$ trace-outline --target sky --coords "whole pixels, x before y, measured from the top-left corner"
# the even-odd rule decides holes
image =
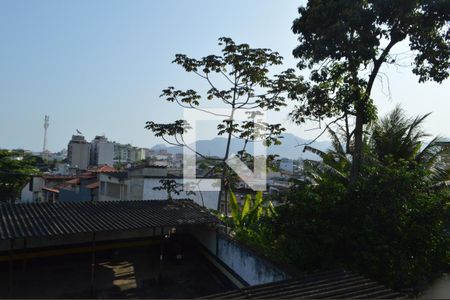
[[[196,57],[217,54],[220,50],[216,40],[222,36],[232,37],[237,43],[247,43],[254,47],[265,47],[279,52],[285,59],[284,67],[295,67],[297,62],[291,54],[297,43],[297,38],[291,31],[292,22],[298,16],[297,9],[305,1],[279,0],[229,0],[225,1],[191,0],[187,1],[163,0],[54,1],[0,0],[0,148],[21,148],[37,151],[42,150],[44,130],[43,126],[44,116],[49,114],[48,147],[49,151],[59,151],[65,147],[77,128],[91,141],[95,135],[104,134],[111,140],[147,148],[162,141],[144,128],[146,121],[169,122],[182,117],[182,110],[160,98],[161,90],[171,85],[181,89],[205,87],[203,82],[171,62],[177,52]],[[383,68],[384,79],[374,87],[373,97],[380,113],[384,114],[400,103],[410,116],[432,112],[424,128],[433,135],[450,136],[450,82],[419,84],[409,67]],[[288,109],[271,118],[283,123],[291,133],[304,138],[313,138],[318,132],[313,124],[294,125],[287,118]],[[404,53],[406,45],[392,48],[394,53]],[[215,133],[211,129],[204,132],[205,138],[211,138]]]

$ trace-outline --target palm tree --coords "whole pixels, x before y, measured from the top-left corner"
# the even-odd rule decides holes
[[[436,136],[424,147],[423,140],[431,136],[423,130],[422,126],[425,120],[430,114],[420,115],[413,118],[407,118],[404,110],[397,106],[394,110],[373,124],[370,133],[370,147],[379,162],[383,164],[388,164],[401,159],[407,161],[422,165],[428,171],[429,175],[424,179],[434,183],[438,183],[449,179],[449,172],[443,166],[438,163],[440,158],[447,150],[440,145],[440,139]]]
[[[429,175],[424,178],[434,184],[439,184],[449,180],[450,176],[449,170],[439,163],[439,158],[449,149],[441,146],[439,138],[435,137],[424,147],[423,140],[431,135],[425,133],[422,127],[424,121],[430,114],[421,115],[414,118],[408,118],[402,108],[396,107],[393,111],[373,123],[366,134],[364,145],[366,153],[365,157],[366,161],[376,164],[387,165],[395,161],[404,160],[412,163],[419,164],[427,170]],[[307,161],[305,164],[305,171],[308,179],[314,183],[319,183],[327,175],[331,175],[344,180],[348,180],[350,173],[351,161],[344,149],[337,133],[330,128],[328,129],[332,142],[332,148],[325,152],[310,146],[305,146],[303,151],[309,151],[321,157],[322,162]]]
[[[318,161],[306,160],[304,163],[305,174],[308,180],[313,183],[319,183],[328,175],[334,176],[344,181],[348,180],[350,174],[351,164],[351,160],[345,151],[337,133],[330,128],[328,128],[328,132],[331,138],[332,146],[328,151],[322,151],[308,145],[304,147],[303,152],[308,151],[317,155],[323,160],[319,162]]]

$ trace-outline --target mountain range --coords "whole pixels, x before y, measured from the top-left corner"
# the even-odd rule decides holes
[[[310,159],[319,160],[318,156],[310,152],[303,152],[303,145],[310,142],[310,140],[303,139],[293,134],[286,133],[281,140],[282,144],[280,145],[273,145],[268,148],[268,154],[278,154],[280,158],[299,159],[297,158],[306,159]],[[221,137],[217,137],[210,140],[199,140],[196,144],[196,151],[204,155],[223,157],[226,147],[226,138]],[[178,153],[182,153],[182,147],[172,146],[168,146],[164,144],[157,144],[150,149],[157,151],[164,149],[173,154]],[[230,149],[231,153],[236,153],[243,148],[244,142],[239,139],[233,138],[231,142]],[[311,144],[311,146],[324,151],[328,149],[331,145],[331,141],[319,141]],[[252,150],[251,142],[248,147],[249,154]]]

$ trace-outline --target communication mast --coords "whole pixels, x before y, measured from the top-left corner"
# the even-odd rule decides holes
[[[44,138],[43,147],[42,158],[45,160],[49,159],[48,158],[47,141],[47,132],[49,125],[49,116],[47,115],[45,115],[44,124]]]

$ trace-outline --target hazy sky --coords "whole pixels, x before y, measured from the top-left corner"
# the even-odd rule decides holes
[[[38,1],[0,0],[0,148],[24,148],[34,150],[42,150],[44,114],[49,114],[48,148],[54,152],[66,147],[71,135],[79,128],[89,141],[96,135],[104,133],[111,140],[146,147],[162,142],[144,128],[146,120],[167,122],[181,117],[181,110],[159,98],[162,89],[171,85],[181,88],[196,88],[204,86],[201,81],[170,63],[176,53],[185,53],[192,56],[199,57],[218,52],[217,37],[229,36],[239,43],[244,42],[256,47],[266,47],[280,52],[285,58],[285,67],[295,67],[296,60],[290,55],[298,40],[291,30],[292,21],[297,17],[297,8],[303,1],[277,0],[177,1],[173,0],[119,1]],[[450,82],[419,84],[408,68],[392,68],[382,70],[389,78],[390,94],[386,83],[375,86],[374,97],[381,113],[385,113],[400,102],[410,115],[432,112],[425,127],[431,134],[450,136]],[[313,137],[318,131],[305,131],[310,125],[300,128],[289,123],[286,118],[287,111],[273,118],[283,121],[292,133],[305,138]],[[399,46],[393,52],[403,52],[405,47]]]

